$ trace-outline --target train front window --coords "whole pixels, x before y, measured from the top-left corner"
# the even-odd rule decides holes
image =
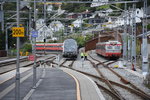
[[[107,49],[113,49],[113,46],[109,45],[108,44]]]
[[[115,50],[120,50],[120,46],[116,45],[115,48]]]

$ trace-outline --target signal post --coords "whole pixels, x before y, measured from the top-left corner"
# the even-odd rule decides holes
[[[12,27],[12,37],[17,37],[17,59],[16,72],[16,84],[15,89],[16,87],[15,92],[15,98],[16,100],[20,100],[20,64],[19,60],[20,56],[19,54],[20,50],[20,38],[18,37],[24,37],[24,27],[19,27],[19,25],[18,23],[18,27]]]
[[[20,18],[20,12],[19,14],[20,6],[20,0],[17,0],[17,8],[16,6],[17,10],[17,20],[16,18],[17,23],[17,27],[13,27],[12,30],[12,35],[13,37],[17,37],[17,58],[16,73],[16,80],[15,84],[16,82],[15,87],[15,100],[20,100],[20,65],[19,61],[20,55],[19,56],[20,48],[20,38],[18,37],[24,37],[24,28],[23,27],[19,27],[20,21],[19,22]]]

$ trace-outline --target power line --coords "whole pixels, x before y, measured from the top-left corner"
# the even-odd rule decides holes
[[[125,3],[136,3],[141,1],[142,0],[130,1],[107,1],[109,2],[101,1],[63,1],[65,0],[59,1],[54,1],[50,0],[52,1],[47,1],[47,0],[43,2],[44,1],[38,0],[34,2],[38,3],[36,2],[40,3],[44,3],[42,4],[46,3],[49,4],[47,3],[51,4],[54,3],[52,4],[59,3],[99,3],[108,4],[112,4]],[[2,1],[9,2],[16,2],[16,0],[10,0],[4,1],[6,0],[0,0],[0,2],[4,2]],[[32,3],[35,1],[26,1],[28,2],[32,2]],[[23,1],[24,0],[22,0],[22,1]]]

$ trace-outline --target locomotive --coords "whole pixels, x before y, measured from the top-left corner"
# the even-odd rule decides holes
[[[70,58],[77,58],[78,53],[78,49],[77,42],[73,39],[66,39],[63,44],[63,53],[62,51],[63,57]]]
[[[122,53],[121,54],[122,46],[121,42],[117,41],[108,40],[110,41],[106,42],[98,42],[96,45],[96,53],[99,55],[101,55],[107,58],[119,58],[120,57]]]

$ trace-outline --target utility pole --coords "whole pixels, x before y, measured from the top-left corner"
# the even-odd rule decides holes
[[[20,66],[19,60],[20,56],[19,54],[20,50],[20,37],[17,37],[17,59],[16,72],[16,81],[15,94],[15,100],[20,100],[20,68],[19,70]],[[20,18],[20,12],[19,14],[20,6],[20,0],[17,0],[17,27],[19,27],[20,21],[19,22]]]
[[[129,26],[128,39],[128,45],[127,49],[128,57],[127,56],[128,61],[132,62],[131,61],[131,46],[132,48],[131,43],[131,27],[130,27]],[[129,25],[131,26],[131,20],[130,21],[131,17],[131,13],[130,12],[128,16],[129,18]],[[130,7],[128,10],[130,11]]]
[[[135,17],[136,13],[135,11],[136,9],[136,5],[137,4],[133,3],[133,7],[132,20],[132,55],[131,60],[132,66],[132,70],[136,71],[136,21],[135,19],[136,15]]]
[[[123,40],[123,60],[126,61],[127,59],[127,4],[125,2],[125,10],[124,23],[124,27]],[[126,65],[125,62],[124,65]]]
[[[46,0],[44,0],[44,20],[46,26]],[[44,54],[46,54],[45,48],[46,36],[45,37],[46,28],[44,31]]]
[[[4,2],[2,2],[1,5],[1,15],[2,13],[1,18],[2,16],[1,24],[2,32],[4,32],[4,15],[3,6]]]
[[[5,49],[7,53],[7,56],[8,56],[8,31],[7,31],[7,27],[6,27],[6,29],[5,29],[5,35],[6,37],[5,37]],[[7,26],[7,25],[6,25]]]
[[[44,19],[46,25],[46,0],[44,0]]]
[[[28,18],[29,16],[28,27],[28,39],[30,34],[29,34],[31,31],[31,7],[29,7],[29,14]]]
[[[149,68],[148,65],[149,67],[148,60],[148,54],[147,41],[147,0],[144,0],[144,7],[143,20],[143,31],[142,44],[142,52],[141,50],[142,58],[142,70],[143,74],[145,77],[145,79],[147,75],[148,77],[149,72],[149,70],[148,72]]]
[[[36,37],[33,37],[33,46],[34,44],[33,48],[34,46],[33,50],[34,60],[33,73],[33,88],[36,88],[36,52],[35,48],[36,44]],[[34,23],[35,27],[34,25],[34,31],[36,31],[36,12],[37,14],[36,9],[36,1],[34,0]]]
[[[8,29],[10,29],[14,24],[15,26],[16,22],[12,23],[11,25],[7,26],[7,22],[6,24],[5,28],[6,26],[5,31],[5,49],[7,53],[7,57],[8,55]]]

